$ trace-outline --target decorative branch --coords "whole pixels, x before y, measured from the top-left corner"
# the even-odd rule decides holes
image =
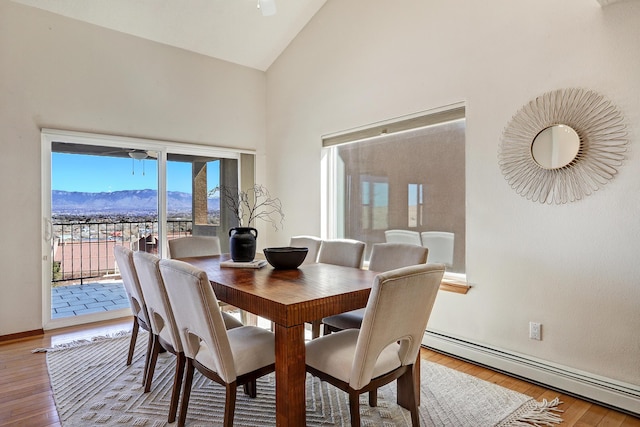
[[[282,226],[284,219],[284,214],[282,210],[282,204],[279,198],[275,198],[271,196],[267,188],[259,184],[255,184],[254,186],[245,191],[241,191],[234,187],[218,186],[208,192],[210,198],[216,193],[220,194],[221,201],[233,212],[237,219],[240,226],[246,225],[250,226],[258,219],[271,224],[277,230]]]

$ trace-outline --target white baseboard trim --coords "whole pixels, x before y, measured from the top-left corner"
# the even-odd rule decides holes
[[[423,338],[422,344],[427,347],[483,365],[507,373],[560,390],[628,412],[636,416],[640,416],[640,386],[606,378],[565,366],[541,360],[511,352],[430,331],[426,331]]]

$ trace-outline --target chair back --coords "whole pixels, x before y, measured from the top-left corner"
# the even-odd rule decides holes
[[[455,234],[450,232],[429,231],[421,233],[422,245],[425,247],[429,248],[429,262],[434,263],[441,263],[450,267],[453,265],[454,245],[454,240]]]
[[[169,252],[169,257],[173,259],[178,258],[182,258],[206,256],[221,255],[220,239],[216,236],[188,236],[175,239],[168,240]]]
[[[387,243],[401,243],[418,245],[422,245],[420,233],[421,232],[409,230],[393,229],[394,230],[385,230],[385,239]]]
[[[318,256],[318,262],[322,263],[338,265],[357,268],[361,268],[362,264],[365,246],[365,243],[357,240],[347,239],[334,239],[330,240],[323,240],[321,244]]]
[[[145,300],[146,305],[152,330],[158,335],[166,328],[175,352],[182,352],[182,343],[179,336],[174,316],[159,268],[160,259],[156,256],[145,252],[134,252],[133,257],[134,263]]]
[[[308,247],[308,252],[303,264],[316,263],[317,261],[318,254],[322,241],[320,238],[313,236],[299,235],[301,236],[294,236],[290,238],[290,246],[295,247]]]
[[[162,259],[160,263],[160,269],[173,311],[185,354],[188,358],[195,359],[201,348],[201,341],[206,345],[210,353],[207,357],[211,361],[206,365],[213,370],[227,383],[233,382],[237,377],[234,364],[234,360],[222,315],[215,295],[205,272],[187,263],[178,260]]]
[[[429,251],[428,248],[412,244],[394,243],[381,243],[373,245],[369,265],[369,270],[378,272],[382,272],[412,265],[426,264]]]
[[[378,357],[387,346],[400,342],[398,349],[398,359],[402,365],[409,365],[415,362],[427,324],[444,272],[444,266],[439,264],[423,264],[387,271],[376,276],[366,308],[356,347],[349,385],[355,389],[360,389],[371,381]]]
[[[148,316],[143,294],[133,260],[133,251],[123,246],[116,245],[114,248],[114,254],[116,262],[122,278],[122,281],[134,315],[144,322],[147,327],[151,327]]]

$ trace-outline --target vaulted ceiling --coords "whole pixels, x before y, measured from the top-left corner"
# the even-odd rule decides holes
[[[259,0],[54,0],[12,0],[18,3],[42,9],[71,18],[180,48],[260,70],[266,70],[324,4],[327,0],[275,0],[277,12],[271,16],[264,16],[257,7]]]
[[[266,70],[324,4],[328,0],[275,0],[278,13],[265,17],[257,7],[258,0],[13,0],[13,1],[100,26],[260,70]],[[639,0],[596,0],[603,7],[613,3]],[[584,0],[593,4],[594,0]]]

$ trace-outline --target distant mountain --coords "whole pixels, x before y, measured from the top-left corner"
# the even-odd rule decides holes
[[[88,214],[105,213],[114,214],[147,213],[157,211],[157,191],[149,189],[143,190],[130,190],[94,193],[86,192],[75,192],[52,190],[52,214]],[[168,213],[179,212],[191,212],[192,206],[192,198],[190,193],[170,191],[167,194],[167,209]],[[211,198],[209,204],[210,210],[219,210],[219,198]]]

